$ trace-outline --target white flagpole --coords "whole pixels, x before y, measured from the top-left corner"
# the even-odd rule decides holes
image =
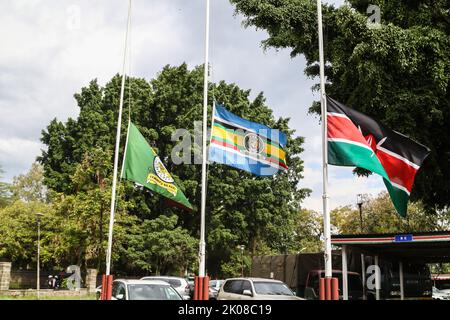
[[[201,194],[201,210],[200,233],[199,256],[200,260],[199,265],[199,277],[205,277],[205,251],[206,247],[205,238],[205,217],[206,195],[206,179],[207,169],[206,165],[207,159],[207,118],[208,96],[208,85],[209,53],[209,27],[210,1],[206,0],[206,14],[205,37],[205,51],[204,74],[204,90],[203,113],[203,120],[202,163],[202,171]]]
[[[322,125],[322,139],[323,173],[323,209],[324,227],[325,249],[324,257],[325,261],[325,278],[332,278],[332,267],[331,244],[331,238],[330,215],[328,207],[328,156],[327,133],[327,111],[325,85],[324,60],[323,28],[322,23],[322,5],[321,0],[317,0],[318,29],[319,43],[320,82],[320,97],[321,103]]]
[[[122,79],[120,97],[119,112],[117,126],[116,140],[114,162],[113,181],[111,199],[111,205],[109,226],[108,243],[106,262],[106,275],[110,275],[111,267],[111,255],[112,247],[113,231],[115,211],[116,191],[117,182],[118,164],[120,141],[122,114],[124,98],[125,84],[126,75],[125,73],[127,53],[128,43],[128,36],[130,28],[131,16],[131,0],[129,0],[128,15],[127,27],[125,39],[125,44],[123,64],[122,75]]]

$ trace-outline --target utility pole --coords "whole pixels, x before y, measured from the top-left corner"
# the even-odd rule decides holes
[[[361,235],[363,232],[363,222],[362,211],[363,199],[363,195],[361,194],[357,194],[357,204],[359,208],[360,218],[360,229]]]
[[[37,231],[38,235],[37,246],[37,298],[39,301],[40,297],[40,229],[41,217],[44,215],[41,213],[36,213],[37,219]]]
[[[244,277],[244,251],[245,247],[244,245],[240,245],[239,247],[241,251],[241,277]]]

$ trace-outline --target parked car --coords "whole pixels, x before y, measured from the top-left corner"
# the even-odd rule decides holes
[[[113,281],[112,292],[112,300],[183,300],[179,293],[169,284],[166,282],[158,280],[129,280],[119,279]]]
[[[140,280],[160,280],[170,284],[185,300],[190,299],[190,295],[191,291],[189,284],[186,279],[180,277],[164,276],[146,276],[148,277],[144,277]]]
[[[450,295],[449,293],[439,289],[435,287],[432,287],[432,299],[435,300],[448,300],[450,299]]]
[[[209,283],[209,299],[212,300],[217,300],[217,296],[219,291],[221,287],[224,282],[224,280],[210,280]]]
[[[315,300],[319,299],[319,287],[320,279],[325,277],[325,270],[311,270],[308,275],[305,288],[305,298],[309,300]],[[348,286],[348,300],[363,300],[363,289],[362,280],[360,274],[353,272],[347,272]],[[332,277],[338,278],[339,284],[339,294],[341,300],[343,296],[342,287],[343,289],[342,271],[340,270],[332,270]]]
[[[277,280],[260,278],[234,278],[225,280],[217,295],[217,300],[305,300],[301,298],[294,295],[294,294],[285,283]]]
[[[432,280],[435,288],[439,290],[439,291],[448,294],[450,297],[450,275],[448,274],[436,274],[432,275]]]

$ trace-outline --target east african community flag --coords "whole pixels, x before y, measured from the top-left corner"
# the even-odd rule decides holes
[[[407,205],[416,174],[423,162],[430,152],[428,148],[395,131],[388,128],[381,123],[328,97],[327,96],[328,146],[328,164],[340,166],[353,166],[360,167],[382,176],[397,212],[404,217],[407,212]]]
[[[246,171],[259,176],[272,176],[280,170],[288,170],[286,163],[286,155],[285,151],[287,140],[286,135],[280,131],[242,118],[230,112],[221,105],[216,105],[214,109],[212,129],[208,160],[227,165]]]
[[[164,165],[161,160],[142,135],[134,124],[130,122],[128,130],[128,135],[124,161],[122,172],[122,177],[128,180],[133,181],[167,198],[173,204],[184,208],[193,209],[191,205]]]

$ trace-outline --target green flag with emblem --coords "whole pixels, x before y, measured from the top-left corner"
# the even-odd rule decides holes
[[[192,206],[176,183],[158,156],[134,124],[130,122],[128,130],[128,135],[122,171],[122,177],[126,179],[137,183],[167,198],[175,205],[192,210]]]

